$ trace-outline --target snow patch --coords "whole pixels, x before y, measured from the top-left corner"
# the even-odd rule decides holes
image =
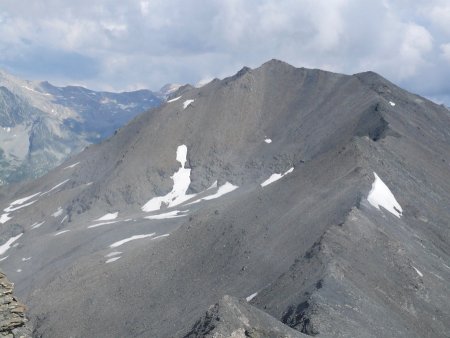
[[[43,196],[50,193],[51,192],[63,185],[69,181],[71,180],[69,179],[68,179],[64,181],[54,186],[54,187],[47,191],[41,194],[41,196]]]
[[[210,187],[206,189],[206,191],[217,188],[218,184],[217,180],[215,181],[214,181]]]
[[[268,144],[272,143],[272,140],[269,138],[267,138],[263,141]]]
[[[2,255],[8,251],[11,247],[11,245],[23,235],[23,233],[20,234],[14,237],[12,237],[2,245],[0,245],[0,255]]]
[[[110,245],[110,248],[115,248],[120,246],[130,241],[141,239],[154,236],[156,234],[154,233],[150,233],[152,234],[135,235],[130,237],[116,242]]]
[[[0,223],[3,224],[12,219],[12,217],[9,217],[9,213],[4,213],[6,214],[2,214],[0,217]]]
[[[379,177],[374,171],[375,180],[372,185],[372,187],[367,198],[368,202],[373,206],[379,210],[381,206],[388,211],[394,215],[399,218],[402,216],[402,208],[396,200],[394,196],[390,190],[386,185]]]
[[[12,207],[14,206],[12,204],[6,208],[3,210],[8,213],[11,212],[18,210],[33,204],[38,201],[36,200],[35,200],[28,203],[23,204],[16,207]]]
[[[152,239],[152,240],[156,240],[157,239],[167,237],[171,235],[169,234],[165,234],[157,236],[153,238]]]
[[[44,221],[40,223],[35,222],[35,223],[31,225],[31,229],[36,229],[38,228],[46,222]]]
[[[51,215],[56,218],[62,215],[63,213],[63,209],[60,207]]]
[[[121,258],[120,256],[118,257],[114,257],[107,260],[106,261],[105,263],[108,264],[106,263],[111,263],[115,261],[116,261]]]
[[[233,191],[239,187],[237,186],[236,186],[229,182],[226,182],[225,184],[219,187],[217,192],[215,194],[207,196],[202,198],[202,200],[210,200],[218,198],[224,195]]]
[[[417,269],[417,268],[413,266],[413,267],[417,274],[421,277],[423,277],[423,276],[422,272]]]
[[[204,200],[210,200],[218,198],[224,195],[233,191],[239,187],[237,186],[236,186],[230,183],[231,182],[226,182],[224,185],[220,186],[216,193],[202,198],[194,201],[187,204],[185,205],[190,205],[198,203]],[[217,187],[217,181],[215,181],[211,187],[206,190],[209,190],[216,187]]]
[[[94,228],[104,225],[112,224],[120,222],[118,221],[107,221],[109,222],[105,222],[97,223],[93,225],[86,227],[89,228]]]
[[[21,260],[24,262],[24,261],[28,261],[33,257],[25,257],[27,258],[23,257]]]
[[[60,224],[62,224],[68,217],[68,215],[65,215],[63,219],[61,220]]]
[[[110,253],[106,255],[105,254],[105,258],[107,258],[115,256],[122,254],[122,252],[116,251]]]
[[[181,211],[175,210],[170,212],[154,215],[143,217],[146,219],[152,219],[150,220],[157,219],[155,220],[162,219],[166,219],[177,218],[186,216],[186,213],[190,210]]]
[[[286,173],[280,174],[276,173],[271,175],[269,178],[262,183],[261,182],[261,187],[264,187],[276,181],[277,181],[286,175],[293,172],[294,168],[292,166],[290,169],[285,172]]]
[[[185,109],[195,101],[192,99],[188,100],[187,100],[183,102],[183,109]]]
[[[35,197],[36,195],[37,197],[40,193],[39,191],[38,193],[22,198],[15,201],[10,204],[10,206],[20,205]]]
[[[395,106],[397,104],[391,101],[389,101],[389,103],[391,106]]]
[[[10,256],[6,256],[1,258],[0,257],[0,262],[5,260]]]
[[[118,216],[118,212],[114,212],[116,213],[108,213],[101,217],[95,220],[96,221],[107,221],[116,219]]]
[[[58,236],[64,233],[71,231],[72,230],[64,230],[59,232],[58,231],[55,235],[54,233],[54,236]]]
[[[246,297],[246,301],[249,302],[259,294],[256,292],[250,295],[251,296]]]
[[[81,162],[77,162],[73,164],[65,167],[62,169],[64,170],[68,169],[73,168],[79,164]]]
[[[167,101],[169,103],[174,102],[180,99],[182,96],[180,96],[175,98],[174,98]]]
[[[21,271],[22,273],[22,269],[17,269],[16,272],[20,273]]]
[[[176,172],[175,172],[171,178],[173,181],[173,187],[171,192],[164,196],[159,197],[155,197],[149,200],[141,209],[145,212],[150,212],[159,210],[164,203],[168,207],[172,207],[180,204],[196,196],[195,194],[189,195],[186,194],[190,184],[190,173],[191,169],[185,168],[185,164],[187,160],[187,145],[180,145],[177,149],[176,156],[176,160],[181,163],[181,168]]]

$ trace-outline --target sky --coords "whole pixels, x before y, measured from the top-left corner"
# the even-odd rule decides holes
[[[348,74],[373,70],[404,88],[450,106],[450,0],[444,0],[174,0],[38,0],[0,0],[0,68],[26,79],[47,80],[57,85],[78,84],[92,89],[121,91],[142,88],[157,90],[167,83],[197,83],[234,74],[245,65],[254,68],[274,57],[298,67],[316,68]]]

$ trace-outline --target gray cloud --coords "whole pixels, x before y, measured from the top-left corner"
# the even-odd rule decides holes
[[[450,74],[450,3],[445,0],[416,1],[408,0],[248,0],[244,1],[232,0],[139,0],[121,1],[117,0],[77,1],[44,0],[31,2],[23,0],[3,0],[0,6],[0,66],[34,77],[62,83],[81,82],[93,88],[112,89],[130,89],[140,87],[157,88],[167,82],[194,83],[202,79],[230,75],[246,64],[254,68],[270,58],[278,58],[295,65],[348,73],[370,70],[376,71],[402,86],[426,96],[444,100],[450,96],[450,84],[447,80]]]

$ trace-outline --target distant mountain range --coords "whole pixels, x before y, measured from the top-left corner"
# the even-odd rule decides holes
[[[16,182],[41,176],[62,162],[69,156],[78,152],[90,144],[99,142],[112,134],[138,114],[151,108],[159,106],[173,86],[166,85],[163,91],[156,93],[149,90],[141,90],[121,93],[99,92],[77,86],[57,87],[47,82],[28,81],[20,79],[0,70],[0,184]]]

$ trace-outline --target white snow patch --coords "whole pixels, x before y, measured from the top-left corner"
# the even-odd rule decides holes
[[[214,181],[210,187],[206,189],[206,191],[216,188],[217,188],[218,184],[217,180],[215,181]]]
[[[239,187],[237,186],[236,186],[230,183],[231,182],[226,182],[224,185],[220,186],[216,193],[199,199],[192,202],[186,204],[186,205],[190,205],[198,203],[204,200],[210,200],[218,198],[228,193],[233,191]],[[211,187],[206,190],[208,190],[212,189],[216,187],[217,187],[217,181],[215,181]]]
[[[10,215],[7,213],[3,214],[0,217],[0,223],[3,224],[10,220],[11,219],[13,218],[8,216]]]
[[[21,271],[22,273],[22,269],[17,269],[16,272],[20,273]]]
[[[15,201],[10,204],[10,206],[20,205],[40,194],[40,192],[37,193],[23,198],[22,198]]]
[[[106,263],[111,263],[115,261],[116,261],[121,258],[120,256],[118,257],[114,257],[107,260],[106,261],[105,263],[108,264]]]
[[[143,218],[150,219],[157,219],[155,220],[162,219],[168,219],[182,217],[186,216],[186,213],[190,210],[180,211],[176,210],[169,212],[155,215],[147,216]]]
[[[174,102],[180,99],[182,96],[180,96],[175,98],[174,98],[167,101],[169,103]]]
[[[155,197],[149,200],[141,209],[145,212],[150,212],[155,211],[160,209],[163,203],[168,207],[172,207],[180,204],[196,196],[195,194],[189,195],[186,194],[190,184],[190,173],[191,169],[185,168],[185,164],[187,160],[187,145],[180,145],[177,149],[176,160],[181,163],[181,168],[176,172],[175,172],[171,178],[173,181],[173,187],[171,192],[164,196],[159,197]]]
[[[157,236],[153,238],[152,239],[152,240],[156,240],[157,239],[167,237],[171,235],[169,234],[165,234]]]
[[[396,200],[394,196],[384,182],[380,179],[378,175],[374,172],[375,180],[372,185],[372,187],[367,198],[368,202],[376,208],[380,210],[380,205],[381,206],[399,218],[402,216],[402,208]]]
[[[213,79],[214,78],[209,76],[207,77],[206,77],[197,82],[195,85],[196,88],[200,88],[211,82]]]
[[[55,235],[54,233],[54,236],[58,236],[62,234],[71,231],[69,230],[64,230],[59,232],[58,231]]]
[[[16,207],[12,207],[14,206],[12,204],[3,210],[6,212],[12,212],[23,208],[33,204],[38,201],[36,200],[35,200],[28,203],[23,204]]]
[[[12,237],[2,245],[0,245],[0,255],[2,255],[8,251],[6,250],[9,250],[12,244],[17,240],[24,234],[22,233],[14,237]]]
[[[122,252],[116,251],[110,253],[106,255],[105,254],[105,258],[107,258],[115,256],[122,254]]]
[[[250,295],[251,296],[246,297],[246,301],[249,302],[259,294],[256,292]]]
[[[48,194],[61,186],[71,180],[69,179],[68,179],[64,181],[54,186],[54,187],[47,191],[41,194],[41,196],[43,196],[47,194]]]
[[[68,169],[73,168],[79,164],[81,162],[77,162],[71,165],[67,166],[64,168],[62,169],[64,170]]]
[[[224,195],[233,191],[239,187],[237,186],[236,186],[229,182],[226,182],[225,184],[219,187],[217,192],[215,194],[207,196],[202,198],[202,200],[210,200],[218,198]]]
[[[63,219],[61,220],[60,224],[62,224],[68,217],[68,215],[65,215]]]
[[[31,225],[31,229],[36,229],[38,228],[46,222],[44,221],[40,223],[35,222],[35,223]]]
[[[11,130],[10,126],[9,128],[8,126],[6,130],[8,134]]]
[[[112,224],[120,222],[118,221],[107,221],[109,222],[104,222],[93,224],[95,225],[88,226],[88,228],[94,228],[104,225]]]
[[[86,183],[86,186],[89,186],[93,184],[93,182],[90,182]]]
[[[417,274],[421,277],[423,277],[423,276],[422,272],[417,269],[417,268],[413,266],[413,267]]]
[[[389,103],[391,106],[395,106],[397,104],[391,101],[389,101]]]
[[[116,242],[110,245],[110,248],[115,248],[120,246],[130,241],[141,239],[154,236],[156,234],[154,233],[150,233],[152,234],[135,235],[130,237]]]
[[[261,187],[264,187],[276,181],[277,181],[286,175],[292,172],[293,172],[294,168],[292,167],[284,173],[283,174],[279,174],[277,173],[273,174],[266,180],[262,183],[261,182]]]
[[[268,144],[272,143],[272,140],[269,138],[267,138],[263,141]]]
[[[39,94],[44,94],[34,89],[24,85],[21,86],[21,87],[28,90]]]
[[[63,209],[60,207],[51,215],[56,218],[62,215],[63,213]]]
[[[24,257],[20,260],[24,261],[28,261],[33,257],[25,257],[27,258]]]
[[[108,213],[101,217],[95,220],[96,221],[107,221],[116,219],[118,216],[118,212],[114,212],[116,213]]]
[[[185,109],[195,101],[192,99],[188,100],[187,100],[183,102],[183,109]]]
[[[5,257],[0,258],[0,262],[7,259],[9,256],[5,256]]]

